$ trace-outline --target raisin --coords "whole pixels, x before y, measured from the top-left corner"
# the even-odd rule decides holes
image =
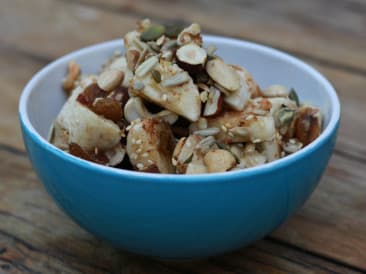
[[[119,86],[108,95],[108,98],[111,98],[117,101],[121,103],[122,110],[129,99],[128,88],[120,86]]]
[[[93,104],[94,100],[97,98],[102,98],[106,96],[106,92],[99,88],[99,86],[95,83],[93,83],[86,87],[84,91],[78,95],[77,100],[80,103],[90,108]]]
[[[72,143],[70,144],[69,145],[69,153],[79,158],[89,161],[104,165],[108,163],[110,161],[109,160],[105,155],[105,154],[101,152],[96,152],[98,153],[86,151],[76,143]]]
[[[121,120],[123,116],[122,108],[120,103],[110,98],[102,98],[97,100],[96,100],[94,104],[92,105],[91,110],[95,113],[113,121],[116,122]]]

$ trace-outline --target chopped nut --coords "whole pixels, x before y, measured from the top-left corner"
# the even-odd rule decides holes
[[[205,117],[209,117],[213,116],[218,115],[221,113],[223,104],[223,99],[219,91],[216,89],[212,87],[211,86],[210,92],[208,96],[207,102],[206,102],[203,114]]]
[[[287,87],[280,85],[271,85],[262,91],[263,95],[266,97],[285,97],[289,96],[290,91]]]
[[[119,86],[123,80],[124,74],[124,73],[118,70],[113,69],[109,69],[100,74],[97,81],[98,86],[102,89],[108,92],[112,91],[113,90]]]
[[[98,98],[93,104],[91,108],[91,110],[95,113],[113,121],[116,122],[121,120],[123,116],[123,112],[120,103],[110,98]]]
[[[201,30],[199,25],[195,23],[193,23],[188,27],[182,30],[178,36],[177,39],[177,43],[180,45],[189,44],[187,43],[193,42],[200,46],[202,46],[202,43]]]
[[[233,168],[236,164],[236,160],[233,155],[229,151],[221,149],[214,149],[209,151],[208,151],[206,155],[204,156],[203,160],[208,169],[208,172],[212,173],[215,172],[222,172],[227,171]]]
[[[206,70],[210,77],[216,82],[223,87],[229,91],[234,91],[239,89],[240,87],[240,80],[238,75],[234,69],[223,62],[221,59],[215,58],[216,59],[209,60],[206,65]]]
[[[207,55],[205,50],[196,44],[195,43],[191,43],[182,46],[177,50],[176,55],[178,65],[185,70],[190,72],[194,72],[202,70],[204,65],[206,61]]]
[[[63,81],[63,88],[66,92],[70,93],[74,86],[75,81],[79,78],[81,70],[80,69],[79,65],[73,61],[70,61],[68,64],[68,73],[66,77]]]

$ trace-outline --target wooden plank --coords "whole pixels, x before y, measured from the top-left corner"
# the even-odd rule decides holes
[[[20,132],[18,117],[18,103],[20,94],[24,86],[35,72],[45,65],[44,60],[30,57],[23,54],[17,51],[6,48],[0,45],[0,78],[2,89],[1,93],[3,98],[0,102],[0,111],[1,115],[0,126],[0,138],[3,144],[7,144],[17,148],[24,148]]]
[[[295,1],[288,0],[280,1],[209,1],[201,0],[175,1],[161,0],[157,1],[141,0],[134,1],[126,0],[109,0],[105,1],[95,0],[77,0],[81,3],[91,4],[103,9],[124,14],[133,14],[143,17],[147,16],[165,21],[181,21],[188,22],[195,21],[200,23],[205,31],[252,40],[271,45],[297,54],[303,57],[315,57],[316,59],[361,70],[365,73],[366,65],[366,56],[363,51],[366,46],[366,2],[361,0],[357,1],[352,0],[342,1],[325,0]]]
[[[285,226],[275,233],[276,239],[282,239],[300,247],[317,252],[325,256],[338,259],[349,264],[354,264],[361,268],[365,266],[365,257],[358,249],[364,248],[365,223],[359,221],[358,215],[362,216],[363,205],[360,193],[365,193],[362,183],[365,177],[362,167],[356,163],[360,160],[365,159],[365,148],[363,140],[366,129],[363,120],[365,112],[363,105],[365,98],[364,90],[366,79],[360,75],[350,74],[338,69],[332,69],[322,66],[316,67],[332,80],[339,92],[342,102],[342,121],[337,149],[336,160],[332,160],[328,173],[319,189],[315,193],[315,202],[310,200],[311,210],[306,206],[304,210],[309,210],[296,216]],[[0,80],[9,92],[3,93],[3,98],[0,103],[2,116],[7,118],[0,121],[0,142],[21,148],[21,142],[18,131],[13,125],[17,125],[16,112],[16,102],[21,88],[25,83],[30,74],[39,68],[44,61],[86,44],[95,42],[103,38],[110,39],[113,35],[117,35],[116,27],[111,31],[109,23],[120,22],[114,16],[107,12],[102,12],[87,8],[82,8],[78,5],[56,3],[50,4],[37,0],[31,3],[42,4],[49,8],[58,10],[58,17],[69,19],[68,26],[59,25],[62,20],[57,18],[50,22],[47,12],[26,17],[22,24],[31,25],[36,21],[35,27],[45,25],[40,31],[40,42],[35,36],[22,38],[25,32],[20,32],[4,42],[17,44],[18,53],[13,48],[0,51],[1,60],[7,60],[0,63]],[[88,20],[78,19],[74,16],[67,15],[83,14],[84,18],[90,18],[93,10],[99,14],[103,14],[97,19],[104,19],[98,24],[91,24],[92,31],[89,31]],[[25,13],[27,6],[16,9],[10,10],[15,17],[17,11]],[[127,24],[118,29],[118,35],[134,26],[129,26]],[[334,167],[338,162],[340,157],[350,162]],[[348,225],[344,222],[340,222],[340,228],[337,221],[344,219],[351,224],[357,224],[357,226]],[[1,20],[0,29],[3,24],[3,8],[1,8]],[[26,199],[30,193],[26,192],[22,199]],[[329,246],[326,241],[336,241]],[[352,250],[350,243],[357,244]],[[87,32],[85,36],[79,34],[83,31]],[[46,37],[57,41],[46,41]],[[21,51],[31,52],[28,56]],[[346,200],[346,207],[340,208]],[[52,29],[57,33],[49,33]],[[316,212],[324,209],[324,213]],[[60,41],[61,32],[64,35]],[[24,46],[21,42],[27,42]],[[14,140],[14,134],[18,139]]]
[[[302,57],[308,57],[323,63],[333,65],[364,74],[366,70],[366,57],[363,50],[366,46],[365,31],[366,23],[361,11],[366,8],[364,2],[338,1],[325,0],[319,1],[277,1],[273,2],[248,1],[244,3],[232,0],[211,2],[203,1],[186,1],[182,2],[161,0],[152,2],[147,0],[133,1],[108,0],[109,5],[103,1],[95,0],[77,0],[94,5],[81,5],[68,0],[50,1],[45,0],[27,1],[16,0],[3,3],[0,12],[0,30],[2,34],[0,41],[42,54],[48,54],[55,57],[86,45],[120,37],[128,30],[132,28],[137,18],[148,16],[159,21],[183,21],[188,22],[195,21],[200,22],[205,32],[248,39],[271,45],[294,53]],[[77,39],[67,39],[71,35]],[[104,8],[104,10],[94,8]]]
[[[108,245],[96,239],[81,229],[60,211],[50,199],[41,186],[25,156],[6,151],[0,147],[0,154],[2,182],[0,186],[0,269],[14,273],[240,273],[244,272],[257,273],[360,273],[360,269],[350,268],[338,264],[281,244],[269,239],[262,240],[247,248],[219,257],[193,262],[165,262],[117,251]]]

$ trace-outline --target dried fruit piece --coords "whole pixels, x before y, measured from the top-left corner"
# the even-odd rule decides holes
[[[122,71],[114,69],[108,69],[100,74],[97,81],[98,86],[103,90],[109,92],[116,88],[120,85],[123,80],[124,74]]]
[[[224,88],[230,91],[234,91],[239,89],[240,87],[240,81],[239,76],[233,68],[223,62],[221,59],[215,58],[216,59],[209,60],[206,65],[206,70],[210,77],[216,82]]]
[[[121,108],[123,109],[129,98],[128,89],[124,87],[120,86],[118,87],[110,93],[108,94],[108,98],[110,98],[120,103],[121,103]]]
[[[121,129],[113,121],[106,119],[96,114],[87,107],[78,102],[76,98],[83,92],[83,88],[76,88],[61,110],[56,120],[59,129],[65,131],[68,137],[68,143],[76,143],[81,146],[84,150],[89,151],[97,147],[102,150],[105,150],[113,147],[120,142],[121,134]]]
[[[102,116],[115,122],[120,121],[123,117],[123,113],[122,108],[120,103],[110,98],[97,98],[99,99],[95,100],[91,108],[92,111],[97,114]]]
[[[145,42],[149,41],[156,40],[163,35],[165,31],[165,27],[161,25],[153,25],[148,28],[141,33],[140,39]]]
[[[295,122],[295,127],[294,125],[295,130],[294,134],[297,139],[305,146],[309,144],[319,136],[321,131],[321,115],[319,109],[312,108],[307,106],[303,106],[305,107],[300,108],[296,115]]]
[[[208,172],[212,173],[215,172],[222,172],[227,171],[233,168],[236,164],[236,160],[234,156],[229,151],[221,149],[214,149],[209,151],[208,151],[206,155],[204,156],[203,160],[208,169]]]
[[[70,143],[69,146],[69,152],[70,154],[82,159],[100,164],[105,165],[109,162],[109,160],[104,154],[97,151],[97,153],[93,152],[86,151],[79,145],[75,143]]]
[[[93,83],[86,87],[83,92],[78,95],[76,100],[80,103],[85,106],[90,107],[92,106],[95,99],[105,97],[106,94],[105,93],[96,83]]]
[[[202,70],[207,58],[207,55],[205,50],[196,44],[195,43],[191,43],[182,46],[177,50],[176,55],[178,65],[183,69],[190,72],[196,72]]]
[[[158,119],[145,119],[141,121],[133,124],[128,133],[126,149],[127,153],[132,164],[137,170],[147,171],[156,166],[160,173],[174,173],[174,168],[170,161],[174,146],[174,138],[170,128],[169,124]]]
[[[207,117],[211,117],[213,116],[218,115],[221,113],[223,105],[223,98],[221,95],[221,94],[216,88],[212,87],[211,86],[207,101],[206,102],[203,114],[203,116]]]
[[[79,78],[81,70],[80,69],[79,65],[74,61],[70,61],[68,64],[68,73],[66,77],[63,81],[62,84],[63,88],[66,92],[70,94],[71,90],[74,88],[74,84],[77,79]]]

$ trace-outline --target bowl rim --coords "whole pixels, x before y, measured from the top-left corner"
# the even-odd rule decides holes
[[[164,174],[146,173],[138,171],[125,170],[101,165],[84,160],[74,156],[58,148],[50,143],[38,133],[31,123],[27,111],[27,103],[34,86],[51,70],[68,60],[74,59],[81,55],[88,54],[100,48],[110,48],[123,45],[123,41],[119,39],[108,41],[85,47],[67,54],[55,60],[48,64],[34,75],[26,85],[21,94],[19,101],[19,119],[25,131],[34,142],[50,153],[82,168],[92,169],[97,172],[105,174],[118,176],[122,175],[137,178],[149,179],[154,181],[177,182],[195,182],[216,181],[241,177],[246,177],[268,172],[291,164],[310,154],[320,147],[334,134],[337,129],[340,118],[340,101],[334,88],[328,80],[319,72],[314,68],[303,61],[289,54],[265,45],[238,39],[220,36],[208,35],[204,35],[204,38],[219,45],[222,43],[235,45],[258,51],[284,59],[288,62],[300,67],[305,70],[324,86],[324,91],[329,95],[331,103],[331,112],[328,124],[322,131],[318,138],[301,150],[278,160],[258,166],[245,169],[218,173],[192,174]]]

